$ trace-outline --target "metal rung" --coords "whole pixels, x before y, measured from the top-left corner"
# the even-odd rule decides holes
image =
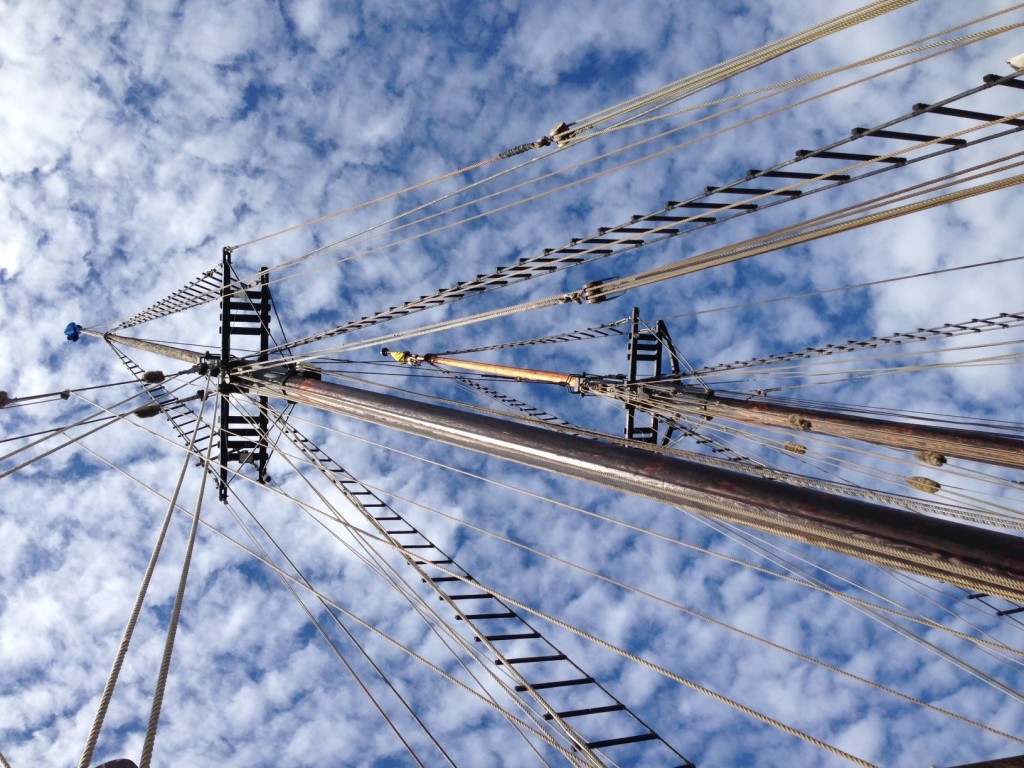
[[[680,208],[719,209],[726,208],[741,210],[756,210],[758,206],[755,204],[730,204],[720,203],[698,202],[681,202],[671,207]]]
[[[898,165],[902,165],[907,162],[906,158],[900,157],[887,157],[858,153],[835,152],[829,151],[797,150],[795,156],[802,159],[812,157],[816,158],[844,160],[859,162],[884,162]]]
[[[230,335],[260,335],[264,332],[262,328],[235,328],[233,327],[228,330]]]
[[[714,187],[705,187],[705,194],[726,194],[757,195],[768,194],[781,196],[794,197],[802,196],[802,192],[798,190],[778,190],[754,188],[732,187],[718,189]]]
[[[477,614],[466,614],[465,619],[468,620],[493,619],[498,619],[517,618],[517,615],[513,612],[507,611],[505,612],[479,613]],[[456,618],[462,620],[462,616]]]
[[[1024,612],[1024,607],[1017,607],[1010,609],[997,611],[996,614],[998,616],[1003,616],[1012,615],[1017,613]]]
[[[598,749],[607,747],[658,739],[659,737],[652,731],[647,733],[629,737],[624,737],[588,742],[586,746],[591,749]]]
[[[453,564],[453,560],[446,558],[447,559],[433,560],[423,560],[415,561],[415,565],[424,565],[428,564],[437,565],[444,565]]]
[[[229,311],[233,310],[254,311],[258,308],[248,301],[244,301],[229,299],[227,304],[227,308]]]
[[[384,532],[389,535],[393,535],[418,534],[419,532],[414,529],[407,529],[409,530],[393,531],[385,530]]]
[[[622,704],[615,704],[596,707],[571,710],[556,713],[559,718],[568,718],[587,715],[606,713],[625,710],[627,708]],[[553,719],[552,715],[545,713],[544,719]]]
[[[403,545],[403,549],[416,549],[437,548],[432,544],[411,544],[407,545]]]
[[[378,516],[373,519],[380,521],[386,521],[401,520],[402,518],[397,515],[392,515],[388,516]]]
[[[932,142],[959,147],[963,147],[967,145],[967,140],[958,138],[951,138],[945,139],[930,135],[886,130],[874,130],[862,127],[857,127],[851,130],[851,135],[855,138],[859,138],[869,136],[919,142]]]
[[[507,660],[509,664],[534,663],[541,662],[560,661],[567,660],[566,654],[557,654],[523,657],[515,657]],[[502,660],[496,660],[495,664],[499,666],[503,665]]]
[[[524,685],[518,685],[514,687],[517,692],[523,692],[531,689],[536,690],[548,689],[560,687],[585,685],[595,683],[594,678],[589,677],[560,681],[553,681]]]
[[[472,594],[454,595],[447,595],[447,598],[451,600],[467,600],[488,599],[494,597],[488,593],[470,593]],[[438,598],[443,600],[445,598]]]
[[[747,171],[747,177],[751,178],[759,176],[764,177],[800,179],[808,180],[813,179],[836,181],[848,181],[851,177],[845,174],[825,174],[827,175],[812,173],[788,171],[777,171],[752,169]]]
[[[541,637],[539,633],[535,632],[530,632],[526,633],[514,633],[491,635],[484,636],[484,639],[491,641],[501,641],[521,639],[537,639]],[[479,642],[481,638],[477,637],[474,639]]]
[[[964,118],[987,122],[1003,120],[1004,116],[993,114],[953,108],[947,107],[933,106],[928,104],[920,103],[913,105],[914,112],[927,112],[944,115]],[[1024,126],[1024,120],[1018,119],[1011,119],[1003,121],[1008,125],[1012,125],[1016,127]]]
[[[439,576],[437,577],[429,577],[430,581],[436,582],[463,581],[455,576]],[[426,581],[426,579],[423,580]]]
[[[648,228],[630,227],[621,227],[614,230],[617,233],[648,233],[658,235],[678,234],[680,230],[676,229],[658,229],[657,231]],[[622,244],[642,244],[643,241],[626,241]]]

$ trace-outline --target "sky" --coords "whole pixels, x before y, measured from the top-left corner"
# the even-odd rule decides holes
[[[851,69],[780,94],[767,87],[855,62],[991,14],[1006,12],[934,40],[1024,23],[1024,10],[1007,1],[924,0],[796,50],[649,114],[651,121],[502,159],[400,195],[391,194],[483,160],[853,8],[859,3],[647,2],[269,2],[15,2],[0,5],[0,386],[13,398],[121,382],[132,378],[102,340],[64,341],[68,321],[104,331],[217,266],[226,244],[242,277],[272,265],[279,333],[296,340],[580,239],[773,164],[980,84],[1024,48],[1019,27],[949,52],[934,48]],[[595,577],[587,569],[1021,738],[1024,704],[941,655],[954,655],[1011,690],[1020,690],[1020,657],[1005,660],[943,633],[900,621],[941,652],[926,649],[847,603],[692,548],[777,568],[741,534],[718,529],[683,511],[298,406],[290,421],[488,587],[877,766],[950,766],[1024,752],[1024,746],[937,714]],[[240,477],[230,510],[207,482],[202,516],[154,755],[160,765],[414,766],[413,759],[273,572],[217,532],[248,542],[235,510],[266,547],[279,544],[317,589],[353,615],[344,621],[458,766],[544,764],[493,709],[359,623],[381,630],[463,682],[470,680],[410,605],[356,556],[342,527],[317,516],[331,502],[354,524],[351,508],[288,448],[272,458],[269,489]],[[184,548],[202,479],[165,420],[128,418],[0,479],[0,751],[13,767],[77,764],[150,552],[183,464],[191,468],[104,726],[94,760],[139,758]],[[602,304],[560,304],[392,343],[421,353],[485,346],[622,320],[637,305],[646,321],[666,318],[679,350],[694,367],[1020,312],[1020,260],[783,302],[769,299],[1022,256],[1014,187],[635,290]],[[368,381],[496,408],[449,381],[381,364],[376,336],[578,290],[590,281],[625,278],[1021,150],[1013,134],[610,258],[311,346]],[[691,761],[702,766],[850,764],[541,619],[530,621]],[[932,342],[927,351],[976,343],[951,357],[907,357],[910,364],[1010,355],[987,363],[794,390],[809,399],[1017,421],[1022,399],[1012,331]],[[831,587],[870,601],[887,599],[957,630],[1021,649],[1020,623],[958,602],[956,588],[910,584],[881,569],[766,537],[788,561],[803,562]],[[0,410],[0,439],[28,434],[143,402],[132,382]],[[484,352],[487,360],[576,373],[622,374],[626,343],[614,339]],[[903,468],[943,482],[942,500],[1019,508],[1019,474],[956,463],[942,470]],[[318,603],[305,601],[427,766],[444,764],[440,753]],[[617,405],[518,383],[501,390],[588,429],[620,435],[625,417]],[[121,332],[132,337],[217,347],[217,302]],[[999,86],[970,97],[969,109],[1003,115],[1022,111],[1023,91]],[[906,130],[937,134],[970,127],[972,121],[926,114]],[[738,375],[712,385],[752,391],[795,381]],[[7,458],[23,441],[0,442],[2,473],[53,443]],[[139,365],[172,373],[186,366],[139,354]],[[822,475],[822,467],[775,456],[779,466]],[[579,566],[566,565],[480,532],[480,528]],[[897,456],[862,459],[879,478]],[[839,474],[839,478],[904,493],[880,480]],[[184,375],[173,380],[189,396],[203,381]],[[710,432],[740,450],[757,450],[742,438]],[[316,225],[287,229],[344,210]]]

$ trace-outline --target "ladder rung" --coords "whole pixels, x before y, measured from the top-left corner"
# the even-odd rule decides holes
[[[786,171],[779,171],[751,169],[747,173],[747,178],[752,178],[756,176],[797,179],[816,179],[834,181],[848,181],[851,177],[845,174],[822,174],[802,172]]]
[[[659,235],[678,234],[680,230],[676,229],[659,229],[655,232],[653,229],[634,227],[621,227],[614,230],[617,233],[649,233]],[[627,245],[642,243],[642,241],[626,241],[622,244]]]
[[[587,743],[587,747],[591,749],[598,749],[607,747],[658,739],[658,736],[652,732],[647,733],[634,736],[601,740]]]
[[[465,619],[468,620],[498,619],[517,618],[516,614],[510,611],[504,612],[479,613],[475,614],[466,614]],[[456,618],[461,620],[462,616]]]
[[[536,632],[528,632],[524,633],[512,633],[492,635],[485,635],[484,638],[489,641],[503,641],[521,639],[536,639],[540,638],[540,634]],[[479,642],[480,638],[478,637],[474,639]]]
[[[755,204],[730,204],[720,203],[698,202],[680,202],[673,206],[677,208],[681,207],[686,208],[713,209],[718,209],[727,208],[739,210],[756,210],[758,206]]]
[[[588,676],[584,678],[580,678],[558,681],[553,681],[524,685],[518,685],[514,688],[518,692],[523,692],[530,689],[537,690],[548,689],[560,687],[587,685],[595,682],[593,678]]]
[[[914,112],[927,112],[944,115],[964,118],[987,122],[1002,120],[1004,116],[993,114],[959,109],[947,107],[933,106],[928,104],[920,103],[913,105]],[[1005,120],[1005,124],[1019,127],[1024,125],[1024,120],[1020,119]]]
[[[795,156],[802,159],[812,157],[817,158],[828,159],[845,160],[859,162],[884,162],[899,165],[905,164],[907,162],[906,158],[900,157],[887,157],[858,153],[835,152],[829,151],[797,150]]]
[[[851,134],[856,138],[870,136],[918,142],[927,142],[932,141],[939,144],[943,144],[960,147],[966,146],[967,141],[959,138],[949,138],[943,139],[936,136],[922,134],[885,130],[872,130],[868,128],[858,127],[852,130]]]
[[[385,530],[384,532],[389,535],[393,535],[418,534],[419,532],[414,529],[410,529],[406,530],[402,530],[394,531]]]
[[[458,577],[452,576],[439,576],[435,577],[428,577],[430,581],[435,583],[440,582],[461,581]],[[426,581],[426,579],[423,580]]]
[[[521,657],[515,657],[507,660],[509,664],[534,663],[542,662],[559,661],[567,660],[566,654],[557,654]],[[496,660],[495,664],[499,666],[503,665],[502,660]]]
[[[625,710],[627,708],[622,704],[616,704],[603,706],[557,712],[557,716],[561,718],[568,718],[587,715],[606,713]],[[544,718],[549,720],[554,718],[549,714],[545,714]]]
[[[705,194],[725,194],[756,195],[769,194],[774,195],[792,197],[797,197],[803,194],[798,190],[777,190],[756,188],[730,187],[718,189],[714,187],[705,187]]]
[[[448,599],[453,600],[466,600],[489,599],[493,597],[490,593],[470,593],[469,594],[451,595],[447,595]]]

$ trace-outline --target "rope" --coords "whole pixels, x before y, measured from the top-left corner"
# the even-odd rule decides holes
[[[1023,744],[1024,740],[948,710],[936,706],[833,665],[739,628],[635,586],[615,579],[583,566],[482,527],[419,502],[391,493],[398,499],[514,547],[563,565],[627,591],[671,608],[708,623],[792,656],[796,658],[893,696],[1001,737]]]
[[[801,47],[914,2],[914,0],[877,0],[859,8],[775,41],[652,91],[580,120],[580,127],[574,129],[569,137],[559,140],[560,145],[593,128],[601,123],[656,103],[671,103],[696,93]]]
[[[336,532],[329,528],[318,518],[313,518],[321,527],[399,593],[424,620],[426,624],[451,653],[453,657],[494,702],[492,696],[438,630],[439,625],[449,637],[470,656],[482,663],[484,669],[495,683],[499,685],[523,710],[530,717],[542,727],[548,725],[526,707],[524,700],[499,678],[477,650],[456,634],[432,607],[423,600],[410,586],[407,580],[377,554],[367,543],[386,544],[394,548],[393,540],[379,537],[355,527],[345,521],[323,493],[313,486],[298,469],[288,455],[275,443],[274,448],[305,481],[310,488],[333,513],[332,520],[341,524],[353,534],[366,556],[361,555],[347,542],[338,537]],[[302,449],[305,461],[326,476],[364,516],[381,534],[387,534],[381,523],[372,518],[372,514],[366,508],[361,494],[350,493],[343,479],[340,485],[336,476],[338,471],[351,481],[365,487],[319,449],[307,450],[311,444],[293,428],[286,427],[281,430],[296,445]],[[514,722],[510,721],[511,725],[522,735],[531,749],[540,756],[536,748]],[[316,511],[290,497],[284,497],[296,504],[308,514]],[[412,560],[405,558],[425,581],[427,574]],[[337,468],[337,472],[324,465],[318,457],[322,457]],[[526,683],[520,676],[515,682]],[[506,711],[495,703],[501,713]],[[391,508],[381,502],[381,507]],[[416,713],[409,712],[415,719]],[[428,615],[434,620],[429,620]]]
[[[127,653],[144,600],[163,545],[191,457],[191,451],[186,450],[184,462],[145,572],[132,610],[123,634],[113,665],[102,693],[99,706],[79,764],[80,768],[89,768],[93,755],[124,659]],[[194,445],[201,422],[198,418],[189,445]]]
[[[398,728],[318,620],[300,598],[291,583],[279,576],[282,583],[305,614],[308,619],[341,662],[418,765],[425,767],[415,751],[401,733]],[[453,768],[455,764],[434,736],[412,709],[405,699],[337,615],[321,600],[320,602],[337,625],[381,678]],[[236,498],[255,523],[293,570],[296,576],[312,594],[317,594],[311,583],[266,528],[255,516],[251,510],[236,496]],[[232,508],[231,513],[264,558],[269,560],[269,555]]]
[[[201,474],[201,480],[187,545],[174,604],[168,627],[164,650],[144,742],[139,768],[150,768],[151,760],[162,707],[164,692],[169,671],[178,624],[194,546],[199,525],[200,513],[208,472]],[[213,441],[210,441],[206,458],[208,463],[213,447]],[[197,425],[201,422],[201,418],[197,418]]]
[[[528,682],[504,653],[499,650],[472,617],[463,612],[433,580],[419,561],[420,557],[411,552],[396,539],[376,517],[382,507],[390,511],[424,542],[431,545],[441,557],[452,559],[411,523],[374,495],[367,485],[357,480],[307,439],[289,427],[284,432],[311,464],[318,470],[350,501],[369,523],[377,529],[382,538],[373,537],[374,542],[384,544],[400,555],[435,592],[442,600],[446,601],[468,628],[478,634],[478,639],[503,666],[516,683],[523,685],[547,714],[551,722],[561,728],[581,753],[599,766],[600,761],[587,745],[587,739],[575,728],[568,724],[553,705],[530,687]],[[635,723],[653,733],[652,729],[595,680],[590,680],[592,684],[606,696],[607,700],[623,707],[622,711],[630,716]],[[563,655],[565,660],[580,676],[591,677],[547,639],[536,633],[552,655]],[[520,617],[516,617],[524,630],[537,631]],[[686,760],[659,736],[659,741],[676,755]],[[374,501],[376,513],[371,513],[366,505],[370,500]],[[465,570],[453,562],[453,568],[458,567],[466,579],[472,580]]]
[[[946,52],[942,51],[891,68],[837,87],[772,111],[743,121],[739,123],[655,153],[647,157],[628,162],[618,167],[606,170],[481,214],[446,225],[339,260],[334,264],[389,248],[475,220],[571,187],[577,184],[591,181],[614,171],[630,167],[646,160],[655,158],[667,153],[777,114],[856,85],[876,78]],[[388,231],[396,232],[418,223],[480,203],[506,193],[568,172],[600,160],[605,159],[664,137],[696,126],[709,120],[750,105],[741,104],[730,108],[719,114],[701,118],[688,124],[670,129],[660,134],[647,138],[555,171],[457,206],[445,212],[432,214],[417,221],[408,223]],[[272,268],[276,270],[295,263],[352,239],[362,232],[322,246],[299,257]],[[833,74],[855,68],[874,61],[874,57],[832,70],[825,74]],[[795,85],[775,94],[770,94],[754,101],[751,104],[780,95],[801,85],[804,81],[797,81]],[[413,212],[430,206],[425,205],[368,229],[364,233],[401,218]],[[469,189],[502,175],[508,172],[503,172],[464,188]],[[291,279],[331,265],[324,266],[289,276]],[[956,46],[958,48],[971,44],[977,40],[970,40]],[[991,34],[998,34],[1007,30],[1002,28]],[[439,200],[455,196],[455,192]]]
[[[436,353],[441,356],[447,356],[472,353],[525,346],[529,346],[608,337],[627,335],[627,331],[620,330],[620,326],[630,323],[630,318],[625,318],[602,325],[560,334],[546,336],[479,347],[445,351]]]
[[[878,213],[867,215],[845,222],[812,230],[808,232],[737,249],[732,247],[714,250],[701,255],[616,280],[610,280],[593,288],[589,296],[593,300],[610,297],[619,293],[660,282],[714,266],[725,264],[786,248],[926,210],[1008,188],[1024,183],[1024,173],[990,182]]]
[[[367,201],[267,234],[252,239],[230,247],[231,252],[292,232],[297,231],[393,198],[459,175],[465,174],[489,164],[534,150],[549,146],[552,142],[549,136],[544,136],[537,140],[511,148],[487,159],[476,162],[457,170],[450,171],[426,181],[419,182],[396,191],[382,195]]]
[[[26,461],[0,473],[0,479],[16,472],[71,445],[78,443],[82,440],[124,419],[128,414],[114,414],[110,419],[96,427],[72,438]],[[64,428],[39,440],[32,442],[1,457],[0,461],[4,460],[59,434],[64,434],[70,429],[80,424],[75,424]],[[94,420],[90,419],[90,423]]]
[[[853,65],[845,65],[805,76],[753,89],[700,104],[648,117],[644,116],[657,111],[657,107],[646,110],[633,117],[589,134],[589,139],[625,129],[631,129],[654,122],[744,98],[750,97],[780,89],[806,84],[846,71],[854,66],[863,66],[944,47],[957,48],[990,38],[1021,27],[1024,23],[1012,24],[924,44],[940,36],[1021,8],[1024,4],[1019,5],[978,18],[858,61]]]
[[[631,531],[656,538],[691,551],[750,569],[767,576],[791,582],[848,602],[935,630],[947,633],[966,642],[982,645],[1007,654],[1021,656],[1023,652],[1000,643],[973,637],[921,616],[917,616],[845,595],[831,588],[781,573],[623,521],[524,489],[423,457],[359,435],[319,424],[314,425],[333,433],[427,463],[473,479],[526,495]],[[853,495],[877,501],[887,501],[911,509],[927,511],[928,503],[894,495],[851,488],[834,483],[804,479],[808,487],[842,492],[842,488]],[[737,465],[704,456],[686,454],[690,458],[712,465],[735,469]],[[782,473],[762,469],[759,473],[769,477],[782,477]],[[299,417],[294,417],[307,423],[313,423]]]
[[[553,192],[566,189],[584,182],[591,181],[604,175],[648,160],[678,149],[719,135],[756,121],[779,113],[849,87],[858,83],[877,77],[884,73],[879,73],[807,98],[796,103],[782,107],[765,114],[745,120],[731,126],[727,126],[716,131],[657,152],[651,155],[628,162],[615,168],[607,169],[584,178],[569,182],[558,187],[537,194],[523,200],[518,201],[448,224],[395,241],[334,262],[335,264],[361,256],[367,255],[408,242],[412,240],[449,229],[457,225],[462,224],[497,213],[528,201],[537,199]],[[447,298],[443,301],[433,301],[433,297],[424,297],[420,300],[395,307],[388,311],[364,318],[360,320],[289,343],[286,348],[291,348],[345,333],[351,330],[365,327],[387,319],[393,319],[395,315],[404,316],[411,312],[418,311],[465,297],[465,293],[455,288],[443,293],[452,293],[451,299]],[[608,255],[606,249],[595,247],[582,250],[583,254],[592,254],[590,260]],[[835,173],[835,171],[822,175],[817,179],[795,183],[781,188],[785,190],[791,190],[815,181],[820,181]],[[750,198],[746,201],[738,201],[720,210],[735,210],[750,200],[761,200],[769,195],[762,194]],[[959,136],[997,124],[1002,121],[994,121],[987,124],[980,125],[949,136]],[[627,147],[607,153],[600,157],[607,157],[641,144],[649,140],[643,140]],[[459,206],[450,210],[452,211],[494,197],[499,193],[493,194]],[[922,143],[909,149],[916,149],[934,144],[942,139],[938,139]],[[692,218],[677,222],[676,225],[690,221],[695,221],[701,216],[696,213]],[[849,166],[847,170],[863,167],[869,163],[863,162]],[[905,148],[884,157],[894,156],[901,153],[905,153],[910,150]],[[307,270],[296,275],[290,275],[288,280],[316,270]],[[539,178],[548,178],[558,174],[555,172]],[[506,191],[517,188],[531,182],[525,182]],[[441,214],[436,214],[421,220],[425,221]],[[666,133],[671,133],[683,128],[677,128]],[[401,229],[411,225],[406,224],[397,229]],[[600,294],[595,294],[593,298],[597,300]],[[698,123],[711,118],[702,118]],[[617,242],[625,243],[626,239]],[[646,244],[657,241],[647,241]],[[913,162],[923,158],[916,158]],[[669,225],[662,225],[662,229]]]
[[[507,595],[475,582],[466,582],[500,600],[529,613],[596,645],[730,707],[738,711],[797,738],[801,739],[834,755],[841,757],[865,768],[877,768],[871,764],[779,721],[669,670],[557,618],[532,607]],[[460,575],[440,565],[436,565],[438,570],[461,579]]]
[[[1024,260],[1024,255],[1020,256],[974,263],[887,278],[844,286],[840,286],[803,293],[748,302],[741,304],[729,305],[665,316],[663,320],[687,318],[719,312],[740,310],[775,303],[816,297],[833,293],[855,290],[896,282],[1009,263]],[[444,354],[456,354],[454,351]]]
[[[766,576],[798,585],[863,608],[869,611],[875,611],[937,631],[945,633],[960,640],[1012,656],[1024,656],[1024,652],[996,641],[975,637],[943,625],[926,617],[903,612],[858,598],[845,595],[832,588],[773,570],[628,523],[521,488],[444,464],[361,436],[297,417],[294,418],[339,435],[443,468],[466,477],[539,499],[551,504],[659,539],[679,547],[751,570]],[[82,447],[105,464],[163,500],[169,500],[166,496],[86,446]],[[262,561],[243,545],[222,531],[204,521],[203,525],[257,560]],[[275,489],[265,487],[306,510],[307,506]],[[152,436],[177,446],[171,439],[135,424]],[[237,476],[244,481],[254,483],[253,479],[243,475]],[[270,563],[266,563],[272,570],[277,568]],[[710,522],[694,516],[706,524]],[[178,506],[184,513],[189,512]]]

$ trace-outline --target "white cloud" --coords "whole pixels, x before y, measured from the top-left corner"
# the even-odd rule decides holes
[[[282,3],[81,3],[42,10],[22,3],[0,10],[0,132],[1,388],[16,396],[127,378],[99,339],[71,345],[59,336],[66,322],[105,323],[148,306],[218,262],[221,248],[398,189],[539,137],[559,120],[572,120],[812,23],[804,3],[724,3],[694,17],[669,4],[487,3],[426,8],[391,2],[349,7],[311,1]],[[166,503],[83,451],[64,451],[3,482],[0,511],[0,743],[12,765],[65,764],[78,755]],[[1001,38],[793,111],[474,222],[274,286],[291,338],[436,290],[700,191],[902,111],[977,84],[986,70],[1001,71],[1005,42]],[[404,764],[405,754],[272,574],[205,529],[193,565],[156,752],[188,765]],[[295,421],[357,476],[455,516],[574,561],[1012,732],[1021,730],[1020,708],[848,608],[733,565]],[[831,676],[432,514],[409,507],[408,514],[485,583],[882,765],[966,762],[1010,751],[1004,744]],[[603,305],[559,307],[408,343],[414,348],[474,346],[594,325],[624,316],[638,302],[649,319],[1012,254],[1018,246],[1007,192],[654,287]],[[1018,309],[1020,269],[980,270],[670,322],[681,351],[698,364],[831,342],[934,325]],[[788,765],[823,765],[830,759],[538,620],[538,625],[699,764],[738,764],[783,754]],[[332,597],[458,674],[418,619],[346,550],[286,500],[237,481],[234,486],[297,564]],[[481,705],[347,620],[463,765],[527,765],[534,757]],[[791,204],[507,292],[518,299],[550,295],[598,277],[622,276],[806,218],[937,173],[924,165]],[[670,509],[331,418],[327,424],[743,558],[759,558]],[[96,756],[138,755],[187,524],[176,519]],[[860,402],[1014,418],[1020,400],[1014,367],[944,371],[939,383],[859,382],[840,391]],[[945,0],[909,10],[800,50],[742,78],[736,89],[763,85],[880,50],[975,11]],[[234,254],[239,273],[286,260],[457,188],[454,180]],[[170,493],[182,459],[167,443],[125,422],[86,439],[86,445],[162,493]],[[625,345],[619,340],[495,352],[493,359],[555,369],[621,373]],[[574,420],[618,432],[623,416],[607,404],[523,385],[507,391]],[[633,151],[336,254],[335,259],[516,200],[640,155]],[[483,187],[485,195],[688,119],[684,117],[577,147]],[[216,303],[130,331],[141,336],[217,344]],[[0,411],[3,436],[38,430],[88,413],[76,400]],[[438,755],[385,688],[370,684],[430,765]],[[394,324],[407,327],[511,301],[499,293]],[[858,565],[837,566],[931,615],[935,609]],[[278,456],[272,467],[276,487],[319,506],[320,502]],[[1014,90],[978,97],[985,110],[1017,111]],[[203,513],[211,524],[242,537],[224,509],[212,502]],[[940,639],[996,676],[1007,674],[968,647]],[[368,681],[376,678],[337,630],[330,631]],[[451,384],[381,379],[454,396]],[[778,99],[710,124],[715,129],[781,103]],[[86,394],[108,405],[130,393],[123,388]],[[652,144],[657,148],[698,136],[702,126]],[[357,358],[361,369],[381,360],[371,348]],[[976,619],[996,634],[1007,630],[984,613]],[[984,489],[981,478],[957,476],[951,482]],[[182,497],[190,508],[198,482],[190,477]],[[152,418],[142,425],[170,437],[168,425]],[[528,155],[471,174],[510,167]],[[944,169],[967,164],[952,154]]]

